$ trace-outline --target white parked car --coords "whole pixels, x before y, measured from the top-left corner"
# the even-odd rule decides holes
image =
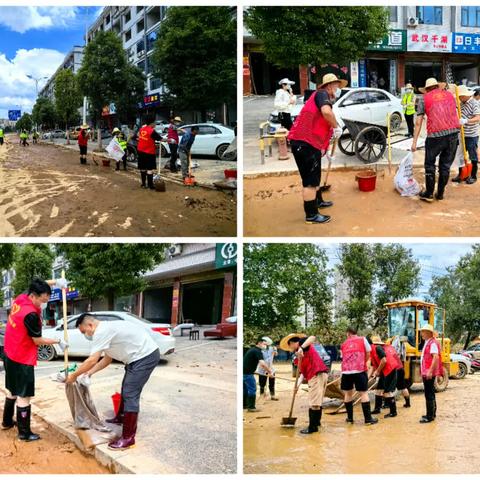
[[[191,151],[192,155],[200,155],[215,156],[219,159],[222,159],[223,155],[235,137],[234,130],[221,124],[215,123],[201,123],[197,124],[192,124],[181,126],[184,131],[188,130],[193,126],[199,126],[199,131],[195,138]],[[162,143],[162,156],[166,156],[170,155],[170,151],[168,143],[166,141]],[[236,160],[236,156],[232,159],[229,155],[228,160]]]
[[[467,374],[472,373],[471,361],[466,355],[450,353],[450,361],[459,363],[459,372],[453,377],[456,379],[464,379]]]
[[[126,321],[131,323],[139,328],[145,329],[151,336],[157,344],[161,355],[165,355],[173,353],[175,348],[175,341],[171,329],[170,324],[158,323],[152,323],[146,320],[128,312],[107,311],[90,312],[101,321]],[[67,322],[69,341],[69,356],[89,357],[90,353],[91,341],[87,340],[81,332],[74,326],[79,315],[69,316]],[[57,345],[43,345],[38,348],[38,360],[50,361],[58,357],[63,357],[63,354]],[[46,338],[63,339],[63,323],[60,322],[56,327],[48,328],[44,328],[41,335]]]
[[[376,88],[365,88],[343,88],[340,96],[333,106],[333,110],[337,119],[344,119],[381,126],[387,126],[387,115],[389,112],[392,131],[399,130],[403,120],[403,108],[401,104],[401,100],[388,92],[384,90]],[[273,131],[280,126],[278,119],[278,111],[274,110],[271,114],[269,120]],[[297,102],[292,111],[292,120],[294,120],[303,107],[303,97],[300,97]],[[339,122],[342,127],[344,122]]]

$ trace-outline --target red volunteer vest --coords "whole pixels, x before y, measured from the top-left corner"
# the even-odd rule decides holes
[[[317,149],[323,152],[328,149],[329,143],[333,130],[324,118],[321,112],[315,103],[315,93],[313,93],[305,104],[289,132],[288,137],[289,140],[295,140],[305,142]]]
[[[156,153],[155,141],[151,138],[154,130],[151,126],[144,126],[139,130],[138,137],[138,141],[137,150],[147,154],[151,154],[155,155]]]
[[[405,367],[404,366],[398,354],[398,353],[392,345],[384,345],[384,348],[387,354],[388,354],[389,351],[393,359],[394,367],[397,370],[402,369]]]
[[[460,128],[459,120],[454,97],[449,91],[436,89],[424,94],[424,98],[425,112],[427,116],[427,133],[429,134],[444,130],[456,129]]]
[[[312,344],[304,353],[304,357],[302,359],[300,367],[300,373],[302,373],[304,377],[307,382],[319,373],[328,372],[328,369],[316,350]]]
[[[341,346],[342,358],[342,372],[355,371],[361,371],[359,372],[367,371],[366,358],[366,351],[363,337],[356,336],[352,336],[345,341]]]
[[[20,294],[14,301],[7,323],[5,334],[5,343],[4,347],[6,355],[9,359],[22,364],[35,366],[37,363],[37,347],[28,333],[24,323],[24,318],[31,313],[37,313],[40,319],[41,326],[41,310],[33,305],[33,304],[26,294]]]
[[[433,377],[439,376],[443,376],[443,367],[441,353],[442,352],[441,347],[438,341],[434,338],[427,341],[429,342],[424,346],[424,352],[421,367],[421,372],[422,376],[426,376],[427,371],[429,370],[433,362],[433,356],[430,352],[433,344],[436,344],[438,349],[439,355],[438,353],[439,358],[434,372],[433,373]]]
[[[389,349],[387,345],[382,345],[386,355],[386,363],[381,373],[385,376],[388,376],[392,371],[397,369],[398,365],[393,355],[391,350]],[[370,353],[371,355],[370,357],[372,365],[376,370],[380,364],[381,360],[377,354],[376,349],[377,345],[372,345],[372,349]]]
[[[175,129],[169,126],[167,134],[167,139],[169,140],[173,140],[177,145],[179,142],[179,138],[178,131]]]
[[[88,144],[88,135],[83,133],[84,131],[82,130],[78,136],[78,145],[81,146],[87,146]]]

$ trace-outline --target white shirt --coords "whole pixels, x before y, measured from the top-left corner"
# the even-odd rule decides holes
[[[286,90],[282,89],[277,89],[274,103],[274,107],[280,112],[291,113],[293,107],[296,102],[296,96],[291,97],[290,92]],[[295,103],[290,103],[291,99],[295,99]]]
[[[91,354],[92,355],[98,352],[103,352],[110,357],[125,364],[129,364],[133,362],[141,359],[153,353],[158,347],[147,331],[143,328],[127,321],[100,321],[93,335]]]
[[[424,351],[425,353],[428,344],[432,342],[433,342],[433,337],[426,341],[422,350],[421,356],[421,360],[420,365],[424,364],[423,363],[424,355]],[[430,355],[439,354],[438,347],[436,343],[433,343],[430,349]]]
[[[370,345],[365,337],[363,337],[365,348],[367,353],[371,352],[371,345]],[[348,371],[342,371],[342,374],[351,374],[360,373],[363,371],[357,370],[350,370]]]

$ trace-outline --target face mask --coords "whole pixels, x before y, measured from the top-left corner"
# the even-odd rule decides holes
[[[41,303],[40,308],[43,310],[47,308],[48,304],[48,302],[44,303]]]
[[[339,88],[337,88],[335,92],[335,98],[337,98],[338,99],[341,95],[341,89]]]
[[[93,341],[93,336],[90,336],[86,334],[84,334],[85,339],[89,341]]]

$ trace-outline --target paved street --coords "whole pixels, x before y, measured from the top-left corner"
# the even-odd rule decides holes
[[[43,143],[22,148],[15,137],[10,136],[11,143],[0,148],[0,236],[118,236],[122,237],[143,236],[228,236],[236,234],[236,195],[201,187],[186,187],[167,179],[167,191],[163,193],[141,189],[137,169],[115,172],[114,167],[103,167],[99,157],[97,166],[93,163],[89,153],[89,166],[80,166],[77,146],[73,145],[69,148]],[[194,175],[203,170],[202,163]],[[219,165],[214,165],[213,170],[219,170]]]
[[[112,452],[102,444],[96,449],[95,456],[103,463],[113,465],[116,471],[148,474],[177,473],[207,474],[234,473],[236,469],[236,339],[191,341],[186,337],[177,337],[176,352],[162,360],[145,388],[142,396],[136,448],[121,452]],[[63,368],[63,361],[40,362],[36,370],[37,390],[34,405],[38,414],[48,422],[56,425],[67,433],[75,435],[63,385],[54,382],[48,377]],[[123,373],[123,365],[114,364],[92,378],[91,392],[101,416],[108,417],[113,414],[111,395],[119,390]],[[0,386],[4,386],[4,374],[0,371]],[[79,362],[83,359],[71,359]],[[49,473],[45,470],[39,473]]]

